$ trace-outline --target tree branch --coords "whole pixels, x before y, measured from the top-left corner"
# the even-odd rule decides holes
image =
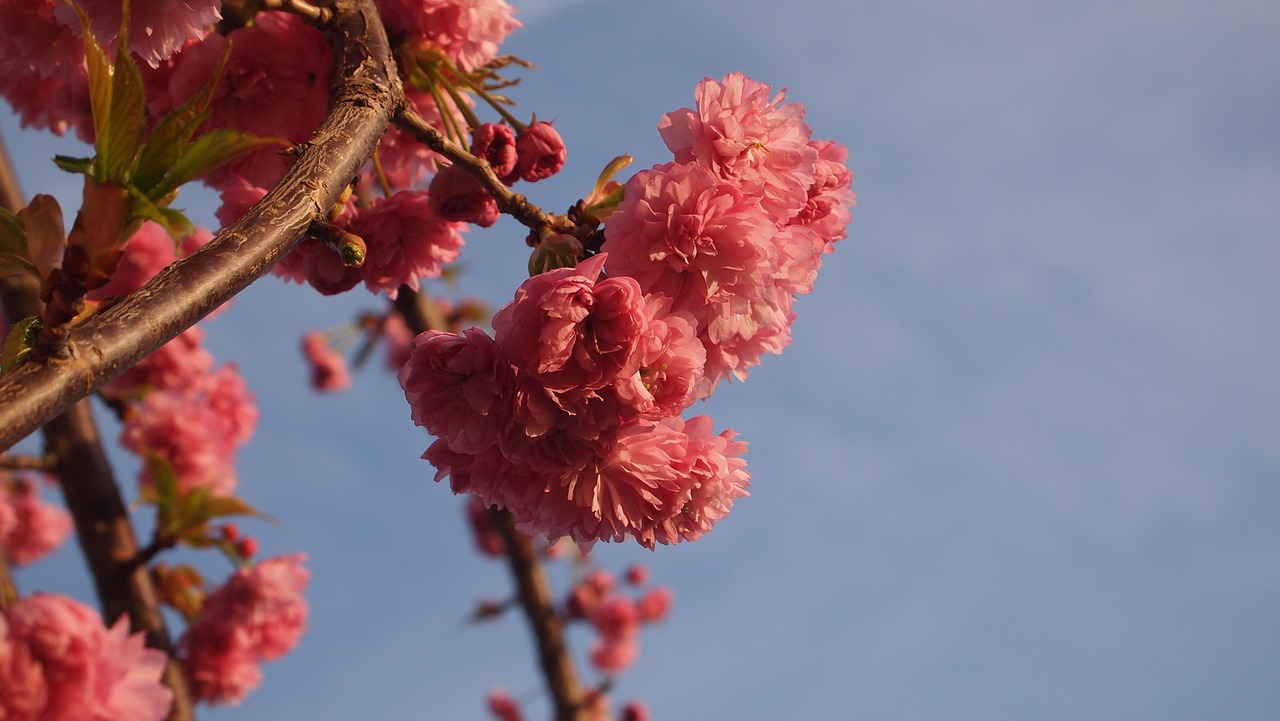
[[[338,67],[329,116],[279,184],[241,219],[220,232],[208,245],[164,270],[140,290],[73,329],[66,358],[25,363],[0,377],[0,451],[5,450],[170,340],[256,280],[303,238],[312,221],[323,217],[374,150],[401,96],[401,86],[384,30],[372,0],[334,0],[334,22],[327,27]]]

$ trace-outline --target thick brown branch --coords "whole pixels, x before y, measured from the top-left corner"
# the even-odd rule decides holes
[[[25,363],[0,377],[0,451],[5,450],[202,318],[253,282],[300,241],[313,220],[323,217],[374,150],[400,94],[400,85],[383,27],[371,0],[338,0],[333,4],[334,22],[329,28],[339,69],[329,116],[280,183],[239,221],[221,231],[206,247],[164,270],[139,291],[73,329],[68,344],[68,358]]]

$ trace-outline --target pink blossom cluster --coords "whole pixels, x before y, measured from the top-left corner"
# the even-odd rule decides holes
[[[573,619],[585,619],[599,635],[588,652],[591,663],[601,672],[612,675],[624,670],[633,663],[639,652],[638,637],[643,625],[664,621],[670,611],[673,595],[669,587],[658,586],[647,589],[640,597],[634,598],[619,589],[612,574],[602,569],[596,568],[587,573],[571,589],[564,604],[566,617]],[[629,569],[626,576],[628,583],[634,587],[641,588],[649,581],[646,567],[637,565]]]
[[[311,369],[311,384],[314,389],[327,392],[340,391],[350,386],[351,378],[344,356],[333,348],[326,334],[318,331],[313,331],[304,335],[302,346],[304,355]]]
[[[735,72],[718,81],[706,78],[696,86],[697,109],[685,108],[664,115],[658,127],[675,160],[635,174],[626,184],[624,199],[607,221],[605,249],[609,252],[608,273],[633,277],[645,293],[667,297],[673,311],[687,313],[694,321],[697,336],[705,350],[705,372],[697,393],[708,397],[720,379],[732,376],[742,380],[764,353],[779,353],[790,341],[794,296],[810,292],[823,255],[844,236],[854,199],[846,149],[830,141],[813,141],[801,104],[784,102],[784,93],[773,94],[772,88]]]
[[[308,607],[302,593],[309,579],[309,572],[301,566],[305,559],[303,553],[271,558],[238,570],[229,580],[207,597],[198,617],[188,628],[178,644],[178,654],[188,677],[194,699],[212,704],[236,703],[261,683],[261,662],[278,660],[292,650],[305,630]]]
[[[104,386],[104,393],[126,404],[122,445],[145,459],[163,461],[176,473],[180,488],[210,487],[219,495],[228,495],[235,489],[234,453],[252,434],[259,414],[253,400],[234,364],[214,368],[214,359],[203,347],[203,331],[195,325]],[[191,253],[210,239],[208,231],[198,230],[178,246],[158,224],[147,222],[124,244],[125,253],[108,283],[92,293],[89,298],[103,301],[138,290],[145,282],[176,259],[178,250]],[[154,483],[153,468],[145,462],[139,476],[146,487]]]
[[[459,334],[433,331],[420,335],[399,377],[415,421],[439,438],[423,455],[438,468],[437,480],[449,475],[454,492],[467,492],[513,513],[522,531],[552,538],[565,535],[582,543],[631,537],[648,547],[698,538],[726,513],[735,498],[746,495],[745,446],[730,430],[715,435],[706,416],[683,421],[678,415],[693,402],[701,370],[702,349],[685,314],[668,312],[668,304],[644,296],[634,278],[600,276],[606,257],[601,254],[576,265],[533,276],[518,289],[514,299],[494,316],[495,338],[473,327]]]
[[[72,524],[69,514],[62,508],[42,501],[39,496],[39,484],[27,474],[10,476],[0,472],[0,546],[9,562],[19,565],[26,565],[34,562],[62,544],[70,533]]]
[[[164,652],[145,647],[142,633],[129,634],[127,617],[122,617],[107,629],[96,612],[78,601],[58,595],[36,594],[0,610],[0,718],[11,721],[159,721],[167,716],[172,702],[172,692],[160,682],[168,659]]]

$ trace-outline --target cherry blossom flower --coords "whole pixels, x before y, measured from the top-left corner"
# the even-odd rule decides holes
[[[417,292],[420,278],[440,277],[444,265],[458,258],[464,242],[461,234],[467,230],[466,224],[445,221],[431,211],[427,193],[423,191],[400,191],[390,197],[375,200],[371,208],[361,211],[349,225],[351,232],[363,238],[367,245],[367,255],[364,263],[359,269],[359,276],[371,292],[384,292],[395,299],[399,287],[405,284]]]
[[[706,416],[697,416],[686,421],[678,418],[668,419],[662,422],[665,426],[681,432],[688,440],[686,463],[691,481],[691,494],[680,510],[663,521],[657,532],[658,541],[665,543],[696,540],[709,531],[714,524],[728,515],[735,499],[747,496],[750,477],[745,468],[746,463],[741,457],[746,451],[747,443],[735,440],[736,434],[730,429],[714,435],[712,420]]]
[[[522,24],[514,18],[514,9],[504,0],[378,0],[377,4],[391,35],[406,35],[405,41],[434,46],[455,62],[463,70],[473,70],[492,60],[497,54],[498,47],[511,32]]]
[[[758,199],[701,166],[670,163],[637,173],[627,182],[622,202],[605,224],[608,269],[611,275],[625,275],[635,278],[646,293],[661,293],[672,299],[675,310],[687,310],[700,318],[707,303],[757,296],[769,273],[771,259],[769,241],[776,229],[773,220],[761,209]]]
[[[129,4],[129,49],[152,67],[157,67],[188,40],[202,38],[221,17],[221,0],[132,0]],[[122,21],[122,3],[118,0],[75,0],[76,4],[83,8],[89,17],[91,30],[104,47],[114,48]],[[61,19],[74,27],[79,27],[75,14],[67,10],[58,13]]]
[[[309,579],[309,572],[301,566],[305,559],[303,553],[267,559],[237,571],[229,580],[207,597],[198,617],[188,628],[178,645],[179,656],[187,672],[195,699],[216,704],[238,702],[261,681],[260,662],[279,659],[294,648],[305,629],[308,607],[302,593]]]
[[[740,185],[745,192],[760,199],[762,207],[781,226],[797,214],[807,202],[809,188],[814,184],[818,152],[810,146],[811,132],[804,120],[805,110],[802,104],[785,102],[785,91],[771,98],[772,87],[733,72],[719,82],[707,77],[695,89],[697,109],[683,108],[664,115],[658,126],[663,139],[679,163],[696,163],[712,170],[720,177]]]
[[[524,721],[524,718],[515,699],[504,690],[496,687],[489,692],[487,700],[487,705],[490,712],[497,721]]]
[[[483,227],[490,227],[496,222],[500,215],[497,202],[481,184],[465,171],[456,166],[448,166],[441,169],[431,180],[428,190],[429,207],[441,220],[470,223]]]
[[[493,324],[497,341],[515,365],[548,390],[555,392],[589,391],[604,388],[618,378],[630,376],[638,371],[640,345],[648,326],[648,318],[639,285],[632,278],[618,277],[597,280],[606,259],[603,254],[579,263],[575,268],[562,268],[532,277],[522,284],[511,302],[494,315]]]
[[[473,327],[459,335],[431,330],[416,337],[411,356],[400,371],[399,379],[410,405],[412,420],[449,444],[450,448],[461,453],[480,453],[495,444],[498,435],[511,420],[511,403],[516,384],[515,373],[495,341]]]
[[[9,561],[17,565],[26,565],[34,562],[62,544],[71,532],[72,524],[69,514],[62,508],[43,502],[39,497],[38,484],[29,476],[24,475],[7,482],[0,476],[0,545]]]
[[[324,333],[314,331],[303,335],[303,352],[311,369],[311,384],[314,389],[329,392],[341,390],[351,386],[351,377],[344,357],[333,349]]]
[[[158,721],[168,715],[173,693],[160,682],[168,659],[163,652],[145,647],[143,633],[129,634],[127,617],[123,616],[108,630],[96,612],[76,600],[61,596],[37,593],[0,611],[0,718],[28,721]]]
[[[93,130],[83,42],[72,27],[59,21],[55,16],[59,0],[0,0],[0,26],[5,29],[0,35],[0,94],[12,104],[24,127],[44,128],[61,135],[72,129],[82,141],[93,142]]]

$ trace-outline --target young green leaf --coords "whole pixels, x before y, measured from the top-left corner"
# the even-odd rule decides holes
[[[162,181],[148,192],[153,197],[163,197],[187,182],[244,154],[262,147],[272,145],[286,147],[291,144],[285,139],[253,136],[230,129],[215,129],[197,138],[185,151]]]
[[[155,203],[142,192],[134,188],[130,188],[130,197],[134,200],[132,211],[133,217],[153,221],[162,226],[172,239],[179,241],[194,232],[195,227],[189,219],[180,210],[164,207]]]
[[[208,81],[199,93],[160,120],[143,147],[134,176],[135,186],[154,199],[160,197],[151,192],[187,148],[196,131],[209,117],[208,106],[230,53],[232,43],[228,41]]]
[[[41,319],[37,316],[31,316],[12,325],[0,351],[0,372],[7,372],[22,362],[33,348],[42,324]]]

